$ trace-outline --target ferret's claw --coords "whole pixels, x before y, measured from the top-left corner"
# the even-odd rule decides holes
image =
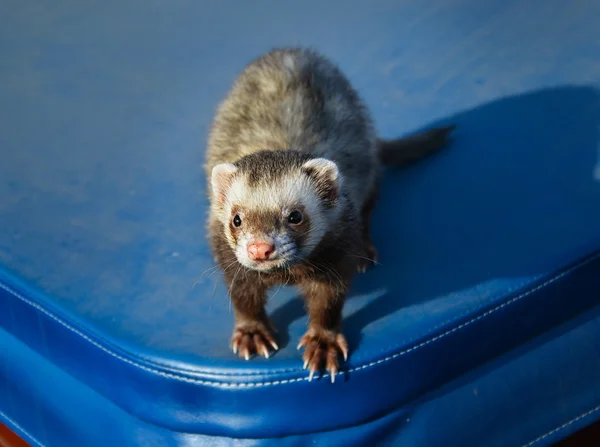
[[[346,360],[348,357],[348,346],[346,340],[342,333],[332,334],[330,331],[309,329],[302,339],[302,343],[306,348],[303,356],[304,360],[303,370],[309,368],[309,383],[318,371],[326,370],[330,375],[331,382],[334,383],[339,370],[338,357],[341,353]]]
[[[344,358],[344,361],[347,361],[348,357],[348,347],[347,342],[345,338],[342,334],[338,334],[336,337],[336,343]]]
[[[246,360],[250,360],[255,355],[265,356],[266,360],[270,358],[270,345],[277,351],[278,347],[273,337],[267,328],[267,323],[257,321],[248,323],[241,324],[235,328],[232,336],[231,345],[233,352]]]
[[[265,346],[263,346],[263,354],[266,359],[269,359],[269,352],[267,347]]]
[[[357,271],[362,274],[366,273],[370,268],[377,264],[377,260],[378,256],[377,251],[369,236],[364,241],[364,249],[365,247],[364,257],[359,260],[358,264]]]

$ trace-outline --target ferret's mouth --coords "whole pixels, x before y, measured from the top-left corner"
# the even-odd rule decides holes
[[[240,245],[236,251],[236,255],[240,263],[249,269],[261,272],[281,271],[288,269],[294,264],[295,264],[297,248],[294,242],[286,242],[282,244],[277,243],[278,241],[273,245],[277,248],[269,255],[263,257],[267,259],[261,259],[257,256],[248,256],[251,254],[245,245]]]
[[[271,260],[260,260],[252,261],[248,267],[254,270],[262,272],[272,271],[279,270],[284,270],[290,266],[290,262],[284,259],[275,259]]]

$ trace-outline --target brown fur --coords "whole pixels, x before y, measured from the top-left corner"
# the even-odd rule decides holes
[[[303,292],[310,320],[309,328],[303,340],[308,349],[305,353],[305,361],[313,361],[312,369],[317,370],[326,365],[329,371],[338,371],[337,357],[338,351],[347,357],[347,345],[341,333],[341,318],[343,305],[354,275],[364,257],[364,252],[360,243],[362,235],[360,223],[349,219],[335,232],[329,232],[308,258],[290,268],[269,272],[258,272],[245,267],[235,261],[235,254],[224,237],[219,222],[213,221],[210,227],[210,239],[215,256],[223,272],[235,313],[235,326],[232,343],[238,343],[239,354],[243,357],[267,353],[276,341],[273,336],[274,328],[266,313],[265,308],[268,290],[275,285],[281,284],[298,286]],[[250,225],[260,225],[261,218],[253,217]],[[335,358],[329,353],[336,352]]]
[[[236,255],[226,237],[236,238],[237,231],[231,222],[236,210],[232,210],[228,230],[231,236],[226,236],[223,226],[223,197],[212,198],[209,234],[213,252],[223,272],[235,313],[235,327],[232,338],[233,350],[246,359],[255,354],[269,355],[271,348],[277,349],[273,327],[265,311],[267,291],[276,284],[297,285],[303,293],[310,320],[308,330],[299,342],[304,350],[305,366],[313,373],[325,367],[333,379],[338,370],[338,353],[347,356],[348,348],[341,327],[344,301],[356,271],[364,271],[375,261],[377,253],[371,239],[371,218],[379,193],[380,164],[403,166],[430,155],[443,147],[453,127],[439,128],[404,138],[390,141],[377,139],[369,112],[355,90],[336,66],[314,51],[302,49],[282,49],[269,52],[248,65],[237,79],[227,97],[219,106],[210,132],[205,168],[209,179],[214,165],[230,162],[245,175],[248,189],[276,181],[300,169],[311,178],[322,209],[341,210],[340,217],[327,228],[326,234],[308,256],[284,268],[259,272],[246,267],[236,260]],[[258,233],[281,225],[281,213],[256,211],[242,212],[245,227]],[[343,181],[341,190],[338,183],[302,165],[311,158],[324,158],[334,161]],[[298,247],[306,244],[305,235],[311,228],[310,215],[293,232]]]

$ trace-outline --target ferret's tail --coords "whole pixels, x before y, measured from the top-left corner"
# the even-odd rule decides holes
[[[406,166],[435,153],[441,149],[446,145],[449,135],[456,127],[456,125],[440,127],[433,128],[423,132],[392,140],[377,139],[377,143],[381,162],[385,165],[401,167]]]

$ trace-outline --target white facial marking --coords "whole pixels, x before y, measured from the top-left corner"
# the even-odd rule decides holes
[[[241,232],[238,237],[238,241],[235,247],[235,253],[238,260],[241,264],[249,268],[261,271],[283,266],[288,263],[293,261],[297,251],[295,242],[289,235],[280,233],[273,232],[268,235],[260,235],[256,238],[253,234],[246,232]],[[265,261],[256,261],[250,258],[248,254],[248,245],[258,240],[269,243],[274,245],[274,251],[269,260]]]
[[[250,269],[267,270],[274,267],[279,267],[309,255],[319,243],[337,216],[338,209],[324,209],[311,180],[305,173],[300,171],[269,183],[260,183],[250,188],[244,175],[239,175],[234,178],[225,194],[223,214],[223,224],[228,241],[234,250],[238,261]],[[292,230],[284,225],[281,230],[274,229],[267,234],[250,234],[244,227],[243,212],[262,211],[270,211],[281,215],[284,223],[287,215],[298,207],[304,208],[303,215],[307,216],[310,222],[303,247],[297,247],[292,236]],[[276,249],[269,261],[255,261],[249,258],[247,248],[248,244],[256,240],[272,243]],[[333,180],[341,180],[337,166],[328,160],[320,159],[310,164],[311,168]],[[229,220],[232,216],[232,207],[238,207],[243,210],[240,214],[242,225],[238,231],[236,244],[230,232]]]

